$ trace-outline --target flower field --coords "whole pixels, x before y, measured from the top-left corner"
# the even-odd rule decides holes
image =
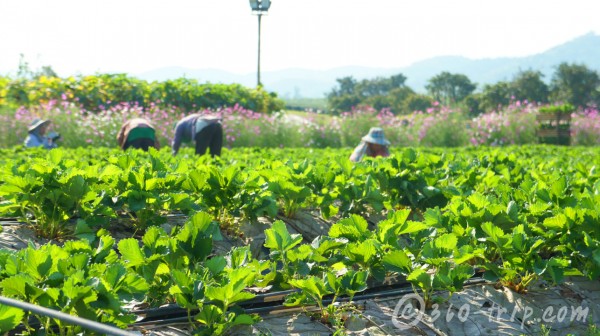
[[[540,142],[536,135],[536,115],[543,106],[516,102],[504,109],[483,114],[475,118],[468,118],[460,111],[438,105],[426,111],[417,111],[410,115],[396,116],[386,110],[378,111],[367,108],[344,113],[337,117],[325,117],[311,113],[291,118],[284,112],[268,114],[254,112],[238,105],[214,110],[201,110],[196,112],[216,114],[222,116],[225,135],[225,146],[229,148],[240,147],[291,147],[332,148],[356,146],[372,126],[382,127],[393,146],[430,147],[493,146],[532,144]],[[21,144],[27,133],[27,126],[34,118],[48,118],[53,120],[52,128],[62,135],[60,146],[73,148],[91,146],[111,147],[116,146],[116,135],[123,122],[131,118],[142,117],[152,121],[156,127],[159,140],[163,146],[169,146],[173,136],[174,124],[188,113],[174,106],[166,107],[159,104],[151,104],[147,107],[129,103],[114,104],[107,108],[99,108],[100,112],[84,110],[71,102],[52,100],[46,104],[28,108],[22,107],[16,110],[0,109],[0,149]],[[597,108],[590,107],[572,113],[571,139],[573,145],[592,146],[600,144],[600,119]]]
[[[360,307],[339,304],[367,290],[369,286],[394,276],[410,284],[429,311],[462,291],[464,282],[478,274],[491,286],[525,296],[541,283],[556,287],[573,278],[597,280],[600,275],[600,155],[598,147],[531,146],[431,148],[393,148],[390,158],[368,159],[355,165],[348,160],[350,149],[284,148],[231,148],[218,158],[195,157],[189,147],[173,158],[167,148],[142,152],[93,147],[45,150],[16,148],[0,149],[0,217],[16,219],[39,239],[39,245],[0,250],[0,294],[128,330],[136,330],[136,318],[141,310],[171,304],[186,312],[186,323],[195,334],[247,334],[249,326],[259,323],[260,315],[244,312],[243,304],[256,298],[260,291],[286,291],[285,306],[316,306],[313,314],[335,334],[346,333],[348,312],[360,314]],[[84,332],[82,327],[2,305],[0,330],[32,334],[42,329],[46,334],[75,334]],[[322,223],[320,233],[309,237],[294,230],[307,215]],[[216,246],[224,241],[235,242],[227,252],[215,253]],[[448,115],[445,124],[452,124],[452,112],[438,111]],[[599,323],[593,311],[588,323]],[[174,214],[185,220],[173,223]],[[346,118],[362,118],[364,114],[355,114]]]

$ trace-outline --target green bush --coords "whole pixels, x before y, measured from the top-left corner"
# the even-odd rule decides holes
[[[66,101],[75,103],[87,111],[96,112],[104,110],[125,102],[146,107],[157,105],[165,107],[174,106],[185,111],[192,111],[200,109],[216,109],[224,107],[237,105],[250,110],[269,113],[284,109],[285,103],[274,93],[270,93],[260,88],[246,88],[239,84],[200,84],[197,80],[183,78],[161,82],[148,82],[130,77],[124,74],[99,74],[101,75],[65,78],[42,76],[32,79],[19,78],[14,80],[0,79],[0,104],[4,103],[16,107],[22,106],[29,107],[49,103],[53,101]]]

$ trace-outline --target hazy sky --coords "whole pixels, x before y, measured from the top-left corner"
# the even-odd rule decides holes
[[[444,55],[458,55],[474,58],[525,56],[536,54],[590,32],[600,34],[600,1],[596,0],[453,0],[272,0],[271,10],[262,19],[262,41],[261,66],[263,71],[291,68],[325,69],[350,65],[377,67],[402,67],[423,59]],[[125,72],[135,74],[165,66],[178,66],[197,69],[216,68],[238,73],[256,72],[257,54],[257,17],[252,14],[247,0],[5,0],[0,0],[0,74],[16,73],[21,52],[34,70],[48,64],[61,76],[102,72]]]

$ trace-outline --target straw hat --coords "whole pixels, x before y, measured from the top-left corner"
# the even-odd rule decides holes
[[[31,132],[37,129],[41,126],[45,124],[49,124],[50,122],[50,120],[45,120],[37,118],[30,123],[28,130]]]
[[[362,138],[362,141],[370,143],[388,146],[390,145],[390,142],[386,139],[385,138],[384,133],[382,128],[378,127],[372,127],[367,135]]]

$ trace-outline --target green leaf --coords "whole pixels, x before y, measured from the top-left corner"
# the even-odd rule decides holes
[[[209,228],[212,221],[212,219],[211,215],[205,212],[198,212],[192,216],[188,223],[190,223],[193,228],[199,232],[206,232]]]
[[[75,175],[69,180],[68,185],[68,194],[70,198],[75,199],[81,199],[84,195],[86,192],[86,182],[83,176],[79,175]]]
[[[346,251],[351,261],[366,264],[370,263],[373,257],[378,253],[380,248],[380,244],[377,240],[373,239],[368,239],[358,243],[349,243],[346,247]]]
[[[86,239],[89,243],[93,243],[95,241],[96,237],[96,231],[91,228],[86,222],[86,221],[82,219],[78,219],[76,223],[76,226],[74,234],[77,238],[84,239]]]
[[[107,285],[112,289],[116,288],[121,280],[127,272],[126,268],[122,264],[118,263],[113,263],[108,266],[103,274],[103,278]]]
[[[2,290],[2,294],[5,296],[16,297],[16,298],[27,299],[26,288],[26,284],[32,282],[30,277],[23,274],[19,274],[8,278],[6,278],[0,282]]]
[[[397,250],[391,252],[387,254],[382,258],[382,262],[387,271],[396,272],[400,274],[407,274],[411,272],[412,268],[412,262],[405,252],[401,250]]]
[[[567,182],[565,176],[560,176],[557,180],[552,183],[551,190],[554,195],[561,198],[565,196],[568,196],[566,195],[567,187]]]
[[[284,222],[279,220],[272,224],[271,228],[264,231],[266,237],[264,246],[272,250],[281,251],[286,251],[292,248],[302,242],[302,236],[299,234],[290,235],[288,230]]]
[[[548,189],[544,188],[541,188],[537,190],[535,194],[539,199],[540,200],[547,203],[552,202],[552,200],[549,192]]]
[[[558,215],[544,219],[543,224],[546,228],[551,229],[555,229],[560,230],[564,229],[567,224],[567,219],[565,215],[563,214],[558,214]]]
[[[152,249],[153,250],[155,250],[158,243],[163,236],[164,238],[166,234],[162,228],[155,226],[151,226],[153,227],[148,228],[142,238],[143,245]]]
[[[483,209],[485,209],[490,203],[485,196],[477,192],[467,198],[478,210]]]
[[[256,274],[254,270],[247,268],[239,268],[234,270],[230,273],[229,280],[225,285],[221,286],[207,285],[205,289],[205,296],[210,300],[218,302],[223,310],[226,310],[229,306],[241,301],[245,301],[253,298],[255,295],[251,293],[242,291],[247,287],[255,282]]]
[[[487,240],[492,242],[500,247],[505,247],[510,241],[509,239],[502,230],[502,229],[496,226],[490,222],[486,222],[481,225],[481,229],[487,234]]]
[[[138,294],[146,294],[150,286],[142,276],[136,274],[128,273],[122,281],[121,288],[126,289],[127,293]]]
[[[424,290],[431,290],[432,288],[432,277],[425,270],[421,269],[414,269],[407,277],[407,281],[408,281],[419,287]]]
[[[193,283],[193,279],[185,272],[181,270],[175,269],[171,270],[171,274],[173,281],[178,287],[184,291],[184,293],[190,293],[192,289],[191,286]]]
[[[484,253],[484,249],[480,248],[475,249],[475,248],[469,245],[463,245],[458,249],[456,254],[454,256],[454,262],[457,264],[461,264],[469,260],[476,258],[485,258]]]
[[[309,295],[320,300],[327,294],[332,294],[332,292],[328,290],[323,280],[314,276],[311,276],[306,279],[293,279],[289,281],[290,285],[301,290],[305,292]]]
[[[530,205],[529,207],[529,211],[530,211],[532,215],[537,216],[542,214],[550,208],[550,205],[547,203],[539,202],[539,201],[535,203]]]
[[[251,325],[255,323],[260,321],[260,318],[257,316],[253,316],[246,314],[236,314],[236,315],[234,319],[231,324],[231,326],[242,325]]]
[[[417,156],[417,154],[415,150],[411,148],[407,148],[403,151],[402,156],[402,158],[406,158],[407,160],[407,162],[413,162],[416,160]]]
[[[344,239],[335,239],[328,236],[317,236],[310,245],[314,252],[313,260],[317,262],[323,262],[327,261],[332,254],[335,254],[346,245],[347,241]]]
[[[62,290],[63,294],[69,299],[71,304],[74,304],[80,300],[86,303],[93,302],[97,298],[96,293],[92,291],[92,286],[84,286],[76,285],[74,280],[72,282],[70,277],[64,284]]]
[[[401,225],[400,226],[396,232],[396,234],[400,235],[403,234],[408,234],[421,231],[427,228],[428,227],[425,223],[421,222],[411,221],[407,221]]]
[[[145,257],[141,249],[140,249],[138,240],[131,238],[121,240],[118,244],[118,249],[121,254],[123,259],[128,267],[136,267],[145,263]]]
[[[115,241],[111,236],[107,235],[101,235],[99,238],[98,245],[94,253],[94,262],[100,263],[105,262],[114,262],[117,260],[113,260],[113,256],[116,259],[116,254],[113,248]]]
[[[424,220],[426,225],[431,227],[432,226],[438,226],[438,224],[442,224],[443,222],[443,216],[439,207],[434,207],[436,208],[428,208],[425,212],[423,216],[424,216]]]
[[[216,276],[223,272],[223,271],[227,265],[227,260],[222,256],[217,256],[205,261],[205,265],[210,271],[213,276]]]
[[[60,164],[64,156],[64,150],[58,148],[54,148],[48,152],[48,158],[50,162],[56,165]]]
[[[507,206],[507,210],[506,211],[510,219],[511,219],[515,222],[519,221],[518,220],[518,210],[519,212],[518,206],[515,201],[510,201]]]
[[[211,218],[207,213],[199,212],[192,217],[184,226],[176,236],[178,245],[192,260],[192,262],[203,261],[209,256],[212,250],[213,239],[211,237],[213,230],[213,226]]]
[[[435,247],[441,249],[448,251],[452,251],[456,248],[458,240],[456,236],[456,235],[449,233],[448,234],[444,234],[438,237],[434,240]]]
[[[285,297],[284,302],[284,306],[297,306],[305,304],[314,304],[316,303],[312,297],[303,292],[292,292]]]
[[[564,279],[564,272],[567,267],[569,267],[570,263],[567,259],[564,259],[553,257],[547,261],[547,266],[546,271],[550,276],[554,284],[558,284],[562,283]]]
[[[28,248],[25,252],[24,258],[24,262],[28,271],[29,275],[30,275],[38,280],[41,280],[49,276],[49,271],[52,266],[52,259],[50,254],[45,251],[39,250],[35,250]]]
[[[219,307],[224,310],[234,303],[251,299],[255,297],[255,295],[251,293],[238,291],[228,284],[224,286],[213,286],[207,285],[205,289],[205,294],[206,298],[219,304]]]
[[[18,326],[21,322],[23,320],[24,314],[23,310],[5,305],[0,305],[0,333],[6,333],[12,330]]]
[[[195,319],[199,322],[208,326],[212,326],[212,325],[220,322],[223,318],[223,311],[218,307],[214,305],[204,305],[201,311],[196,315]]]
[[[78,270],[84,270],[88,268],[91,260],[91,256],[89,254],[85,253],[76,253],[71,256],[70,260],[73,267]]]
[[[347,218],[343,219],[338,222],[331,227],[329,231],[329,236],[336,238],[341,237],[349,239],[351,241],[359,241],[373,234],[368,230],[368,224],[366,220],[361,216],[354,214]]]

